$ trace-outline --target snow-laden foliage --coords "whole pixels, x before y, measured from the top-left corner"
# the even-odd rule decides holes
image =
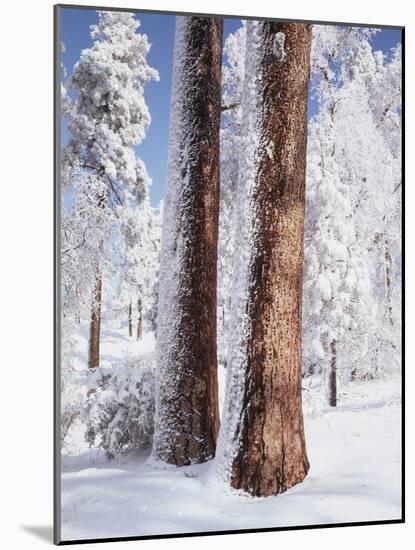
[[[104,365],[88,376],[88,390],[85,407],[86,438],[89,443],[105,450],[106,455],[110,458],[122,453],[138,451],[151,445],[154,426],[154,359],[153,354],[147,354],[127,361],[124,365]]]
[[[234,245],[234,233],[236,221],[234,218],[237,195],[237,185],[241,139],[242,117],[242,94],[244,79],[246,28],[245,23],[241,28],[229,35],[224,44],[224,63],[222,69],[222,108],[220,164],[220,205],[218,255],[218,304],[217,323],[218,357],[219,362],[226,365],[228,349],[227,340],[231,297],[232,272]]]
[[[152,208],[147,196],[138,205],[131,204],[124,208],[121,219],[121,231],[123,235],[122,264],[120,268],[120,276],[119,293],[117,302],[125,320],[127,311],[131,307],[132,321],[134,325],[146,321],[147,329],[156,331],[158,291],[158,281],[161,229],[162,204],[157,208]]]
[[[151,119],[144,97],[144,85],[151,80],[158,80],[158,72],[149,66],[146,58],[151,47],[146,36],[137,32],[141,24],[132,13],[98,12],[98,24],[91,26],[92,46],[82,52],[70,75],[62,85],[62,115],[67,125],[69,140],[62,152],[61,165],[61,285],[62,307],[62,411],[67,420],[83,414],[83,398],[77,390],[76,373],[73,369],[71,341],[75,341],[81,319],[90,321],[91,311],[98,311],[93,289],[99,277],[103,283],[103,303],[99,305],[103,315],[107,314],[114,316],[113,306],[122,302],[120,280],[127,279],[126,266],[134,265],[136,279],[128,279],[130,293],[134,283],[137,287],[134,298],[135,309],[143,310],[154,325],[157,289],[159,230],[159,214],[148,203],[149,187],[151,183],[144,164],[136,155],[134,147],[143,141]],[[137,242],[133,244],[128,239],[129,230],[134,231]],[[62,79],[67,75],[62,67]],[[144,305],[138,308],[140,298]],[[139,266],[141,259],[145,265]]]
[[[73,355],[76,349],[76,339],[74,335],[76,330],[75,321],[62,313],[61,318],[61,347],[60,351],[61,357],[61,375],[60,384],[61,406],[60,415],[61,413],[61,443],[64,444],[65,439],[74,422],[82,418],[86,396],[86,387],[81,383],[73,361]]]
[[[67,83],[68,89],[77,92],[73,113],[67,123],[71,138],[64,152],[73,166],[79,164],[107,177],[109,188],[117,197],[117,182],[122,181],[123,186],[129,186],[130,191],[134,189],[141,178],[142,167],[132,147],[142,142],[151,119],[144,97],[144,85],[151,80],[158,80],[158,72],[149,66],[145,59],[151,47],[146,36],[136,32],[140,25],[133,14],[117,12],[98,12],[99,24],[91,26],[91,36],[95,41],[91,48],[83,50],[79,61],[75,64],[72,74]]]
[[[306,367],[310,372],[325,373],[331,360],[330,346],[334,340],[337,344],[338,356],[345,359],[350,374],[356,360],[367,362],[367,332],[373,321],[374,312],[366,250],[363,243],[358,240],[354,223],[350,192],[351,188],[341,180],[338,167],[332,155],[333,141],[333,130],[329,113],[323,112],[313,123],[310,129],[307,174],[307,209],[305,241],[304,302],[303,322],[304,328],[304,348],[303,355]]]
[[[64,118],[70,116],[70,111],[72,103],[65,86],[63,82],[61,82],[61,114]],[[60,65],[61,73],[61,79],[66,79],[67,75],[67,71],[62,61],[61,61]],[[61,42],[61,54],[66,51],[65,46],[63,42]]]
[[[242,123],[236,201],[234,253],[233,261],[230,318],[228,333],[228,358],[226,374],[226,391],[215,461],[215,472],[217,477],[229,485],[231,480],[233,460],[239,450],[238,430],[243,402],[245,383],[245,343],[248,337],[248,324],[247,301],[249,293],[250,249],[253,227],[253,209],[251,203],[256,170],[254,154],[259,144],[258,122],[261,105],[261,99],[257,85],[259,78],[259,49],[260,35],[257,21],[248,21],[246,25],[246,51],[244,71],[245,75],[242,96]]]
[[[389,59],[378,52],[373,52],[370,42],[373,30],[324,26],[315,26],[313,38],[313,67],[312,92],[319,101],[319,112],[310,124],[308,151],[303,324],[304,330],[304,367],[307,375],[317,371],[326,376],[331,359],[328,344],[330,340],[337,340],[337,368],[341,380],[388,375],[399,367],[400,311],[400,76],[399,47],[394,49]]]
[[[132,201],[138,201],[148,193],[149,179],[143,162],[136,158],[133,146],[142,142],[151,119],[144,97],[144,84],[152,79],[158,79],[158,73],[147,64],[146,59],[150,46],[146,36],[136,32],[140,24],[131,13],[98,12],[99,24],[91,26],[91,36],[95,41],[92,47],[82,51],[80,60],[74,66],[72,74],[65,84],[66,89],[75,93],[71,108],[65,112],[70,139],[62,154],[62,219],[62,258],[67,264],[67,270],[75,283],[64,287],[71,300],[79,300],[79,292],[87,292],[81,301],[90,303],[92,290],[97,272],[104,273],[112,261],[109,247],[118,238],[109,236],[119,229],[119,219],[125,206]]]

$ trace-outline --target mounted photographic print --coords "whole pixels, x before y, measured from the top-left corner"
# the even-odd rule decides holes
[[[394,522],[403,522],[402,295],[403,268],[402,247],[403,28],[239,17],[62,5],[55,7],[56,316],[55,369],[55,544]]]

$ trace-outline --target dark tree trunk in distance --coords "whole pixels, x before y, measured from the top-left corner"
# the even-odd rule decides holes
[[[217,373],[216,324],[216,288],[219,199],[219,141],[221,102],[221,54],[223,23],[221,19],[205,17],[177,17],[173,90],[174,101],[170,126],[169,161],[169,180],[165,206],[165,217],[174,221],[171,225],[163,227],[162,270],[167,273],[168,266],[163,265],[163,257],[173,257],[178,270],[173,281],[160,279],[160,302],[164,311],[168,310],[175,319],[167,322],[159,316],[157,341],[159,369],[156,406],[156,433],[153,446],[153,454],[162,461],[180,466],[203,462],[214,457],[219,423]]]
[[[100,338],[101,316],[102,292],[102,276],[98,265],[96,272],[95,286],[93,294],[93,300],[91,312],[89,344],[88,365],[89,369],[94,369],[99,367],[100,355]],[[97,203],[100,208],[104,208],[106,203],[106,196],[103,192],[96,197]],[[104,243],[100,242],[97,246],[101,249]]]
[[[100,334],[101,312],[102,288],[102,276],[98,273],[96,277],[94,292],[94,296],[91,314],[90,327],[89,347],[88,364],[89,369],[94,369],[99,367],[100,353]]]
[[[137,340],[141,340],[142,336],[142,304],[140,298],[137,302],[138,313],[137,328]]]
[[[387,309],[387,315],[389,324],[393,326],[392,303],[391,304],[392,296],[392,260],[388,238],[384,237],[384,252],[385,274],[386,297]]]
[[[262,22],[258,26],[257,69],[262,77],[255,82],[258,98],[256,127],[259,134],[259,144],[255,156],[255,174],[251,201],[255,228],[252,232],[251,255],[247,309],[248,322],[244,378],[245,384],[239,431],[239,448],[232,465],[231,486],[257,496],[267,496],[281,493],[303,480],[309,469],[304,433],[301,390],[302,368],[302,335],[301,330],[306,152],[308,87],[310,68],[311,26],[303,24]]]

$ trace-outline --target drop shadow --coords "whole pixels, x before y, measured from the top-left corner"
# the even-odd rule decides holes
[[[45,542],[49,543],[53,543],[53,527],[51,526],[26,525],[22,525],[21,528],[24,531],[32,535]]]

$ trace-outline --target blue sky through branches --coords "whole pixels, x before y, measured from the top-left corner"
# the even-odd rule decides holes
[[[159,71],[160,77],[160,82],[149,82],[145,88],[145,95],[152,119],[152,123],[142,144],[136,147],[137,155],[145,162],[147,170],[153,181],[150,192],[152,206],[157,206],[163,197],[166,173],[170,100],[175,21],[175,17],[171,15],[140,13],[135,16],[142,22],[139,31],[147,34],[152,47],[148,56],[148,63]],[[97,14],[95,10],[65,8],[61,9],[61,38],[66,50],[62,55],[62,62],[70,76],[73,66],[79,58],[82,49],[91,47],[90,26],[97,22]],[[383,29],[374,36],[372,43],[374,50],[381,50],[385,53],[401,41],[401,30]],[[241,25],[239,19],[224,19],[224,39]],[[316,113],[316,106],[311,99],[309,107],[309,117]],[[68,137],[65,125],[63,125],[62,142],[66,142]]]

